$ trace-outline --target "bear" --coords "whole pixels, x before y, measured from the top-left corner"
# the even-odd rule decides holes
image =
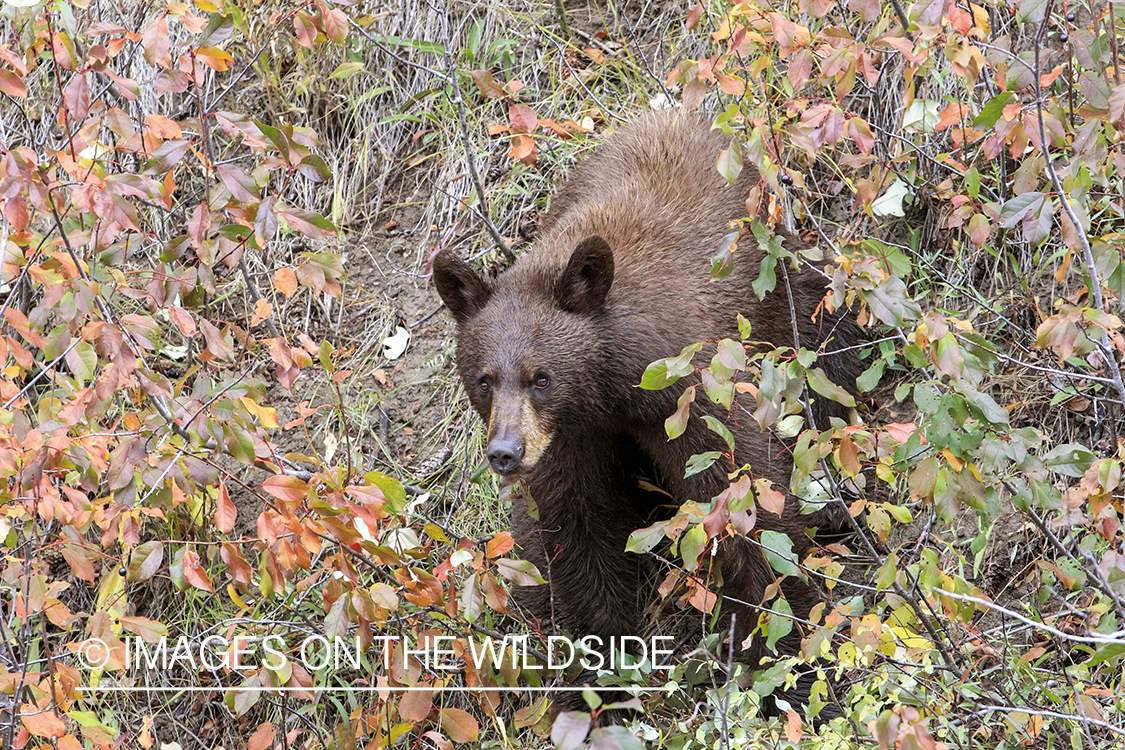
[[[699,416],[707,413],[724,422],[736,438],[736,465],[749,464],[755,477],[765,477],[787,491],[791,464],[784,441],[762,428],[737,402],[732,413],[702,396],[694,402],[684,434],[670,441],[664,427],[683,389],[644,390],[637,387],[647,366],[696,342],[739,339],[736,312],[753,323],[752,339],[788,347],[821,348],[817,363],[837,384],[855,390],[857,324],[846,311],[814,316],[826,292],[826,277],[815,269],[779,271],[777,288],[760,301],[752,290],[761,252],[742,248],[730,276],[712,281],[710,260],[731,230],[729,224],[747,216],[747,193],[762,181],[748,164],[732,185],[716,169],[716,158],[731,142],[699,115],[674,110],[646,114],[613,134],[575,169],[553,199],[534,246],[497,278],[486,277],[447,249],[434,256],[433,279],[439,295],[456,322],[456,365],[471,404],[487,424],[486,455],[492,470],[505,477],[521,479],[534,505],[513,501],[512,532],[523,556],[538,567],[548,584],[521,591],[520,602],[538,619],[578,637],[595,635],[603,639],[639,634],[641,556],[625,550],[630,533],[653,522],[668,498],[637,489],[636,468],[650,466],[676,507],[686,501],[708,502],[730,485],[723,461],[688,478],[684,466],[692,455],[725,447]],[[728,628],[734,616],[734,643],[741,644],[755,628],[766,589],[777,577],[757,545],[735,535],[720,543],[722,614]],[[788,495],[782,516],[758,510],[756,528],[787,533],[801,558],[812,546],[797,498]],[[781,588],[796,618],[805,618],[819,597],[807,584],[788,576]],[[812,413],[817,427],[824,430],[841,405],[817,398]],[[738,658],[756,669],[767,652],[763,638],[754,637]],[[790,655],[800,648],[798,627],[778,647]],[[806,703],[809,679],[785,699]],[[708,362],[714,347],[699,354],[699,363]],[[798,238],[785,234],[786,246],[799,246]]]

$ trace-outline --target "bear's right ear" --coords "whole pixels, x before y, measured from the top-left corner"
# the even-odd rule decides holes
[[[492,295],[492,283],[484,276],[473,269],[462,259],[450,251],[444,250],[436,256],[433,265],[433,279],[440,297],[458,323],[463,323],[481,310]]]
[[[602,309],[613,281],[614,273],[614,259],[611,247],[602,237],[594,235],[586,238],[577,245],[557,285],[556,294],[561,307],[572,312],[591,314]]]

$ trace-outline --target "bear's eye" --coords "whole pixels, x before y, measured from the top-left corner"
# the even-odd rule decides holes
[[[478,388],[481,393],[488,393],[491,388],[491,380],[487,377],[482,377],[478,382]]]
[[[539,373],[536,377],[534,381],[534,385],[539,388],[546,388],[550,384],[550,380],[549,376],[543,373]]]

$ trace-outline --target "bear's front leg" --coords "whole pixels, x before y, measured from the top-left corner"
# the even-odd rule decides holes
[[[624,551],[629,535],[642,524],[633,504],[637,488],[629,470],[630,464],[615,445],[586,442],[580,454],[559,443],[522,479],[526,494],[512,493],[512,530],[523,557],[533,563],[548,582],[541,586],[521,587],[514,592],[515,601],[528,611],[544,635],[567,634],[575,641],[592,635],[591,645],[609,662],[609,643],[619,644],[622,636],[637,634],[639,615],[640,566],[637,555]],[[555,702],[564,710],[586,710],[580,692],[570,692]],[[579,682],[593,682],[594,671],[584,673]]]

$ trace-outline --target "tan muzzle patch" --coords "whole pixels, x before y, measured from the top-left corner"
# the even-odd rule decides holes
[[[534,408],[527,397],[522,394],[517,398],[494,399],[489,420],[489,440],[498,437],[517,440],[523,449],[523,453],[520,468],[525,470],[535,465],[545,452],[553,437],[552,433],[546,430]]]

